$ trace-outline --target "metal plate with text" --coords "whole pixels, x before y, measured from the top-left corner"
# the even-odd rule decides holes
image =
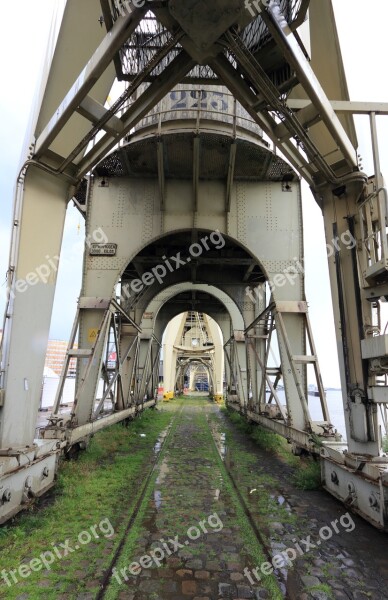
[[[115,256],[117,251],[117,244],[111,243],[91,243],[89,253],[92,256]]]

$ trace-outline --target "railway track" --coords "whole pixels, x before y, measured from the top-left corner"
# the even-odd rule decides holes
[[[240,508],[237,506],[237,513],[243,513],[243,517],[264,557],[264,560],[271,560],[271,554],[260,532],[240,491],[237,483],[223,456],[213,431],[208,420],[207,407],[210,406],[202,401],[198,408],[193,407],[187,408],[187,400],[181,404],[172,419],[166,436],[154,461],[143,482],[128,520],[125,530],[102,580],[101,587],[96,598],[101,600],[107,597],[112,580],[112,574],[119,567],[126,545],[127,539],[133,527],[138,521],[144,503],[148,503],[154,489],[157,476],[167,452],[175,456],[182,452],[181,460],[193,460],[199,447],[193,442],[195,435],[200,436],[200,443],[206,447],[206,454],[210,469],[218,470],[224,483],[222,494],[227,496],[232,488]],[[272,597],[289,598],[285,591],[286,587],[282,573],[276,572],[280,595]],[[190,429],[186,428],[195,419],[201,424],[198,431],[192,430],[192,435],[190,440]],[[203,493],[193,484],[192,493]],[[222,575],[218,572],[211,575],[218,577],[222,580]],[[167,593],[166,596],[157,596],[165,600],[171,598]],[[233,505],[233,500],[226,498],[226,502],[231,502]],[[175,508],[179,514],[179,505]],[[180,568],[184,569],[183,563]]]
[[[183,403],[176,414],[172,418],[170,424],[167,429],[167,434],[159,447],[157,453],[149,471],[144,480],[132,511],[129,517],[128,522],[121,540],[114,554],[111,562],[103,577],[101,588],[95,600],[101,600],[105,598],[106,590],[108,589],[113,570],[117,564],[119,560],[128,535],[139,514],[142,505],[146,498],[158,467],[162,459],[166,447],[173,433],[175,425],[183,410]]]

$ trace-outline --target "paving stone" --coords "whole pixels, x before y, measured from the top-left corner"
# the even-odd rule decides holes
[[[154,580],[144,580],[139,584],[139,588],[141,591],[148,592],[157,592],[159,587],[159,582]]]
[[[210,577],[210,572],[201,570],[202,571],[196,571],[194,575],[196,579],[204,580],[208,580]]]
[[[52,582],[48,580],[42,580],[38,582],[37,585],[40,588],[51,588],[52,586]],[[83,576],[83,571],[82,573],[82,578]]]
[[[228,562],[226,566],[226,568],[228,571],[232,571],[236,572],[236,571],[240,572],[243,570],[243,566],[239,563],[233,562]]]
[[[235,582],[242,581],[245,579],[244,575],[243,575],[240,573],[231,573],[230,575],[230,579]]]
[[[86,586],[88,589],[92,589],[99,588],[100,584],[100,581],[98,580],[92,580],[87,582],[86,581]]]
[[[168,557],[166,562],[168,566],[172,568],[176,568],[182,566],[182,561],[180,558],[174,557]]]
[[[325,575],[321,568],[315,567],[314,567],[310,570],[310,574],[320,579],[326,578],[325,577]]]
[[[173,581],[168,581],[163,584],[163,591],[167,593],[172,593],[177,592],[178,588],[178,583]]]
[[[193,573],[194,572],[190,569],[181,569],[176,572],[176,574],[180,577],[192,577]]]
[[[223,598],[230,598],[232,593],[233,593],[233,588],[230,584],[224,583],[220,583],[218,586],[218,591],[219,595]]]
[[[344,582],[330,579],[331,580],[327,580],[327,585],[334,590],[344,591]]]
[[[254,598],[254,596],[253,592],[250,587],[247,586],[237,585],[237,594],[239,598],[243,599],[249,599]]]
[[[352,580],[356,579],[359,580],[363,580],[363,574],[359,571],[354,569],[350,569],[346,568],[344,571],[345,577]]]
[[[182,591],[183,595],[193,596],[196,594],[197,590],[197,583],[194,581],[183,581],[182,584]]]
[[[324,592],[319,590],[315,590],[311,592],[310,591],[311,597],[315,600],[330,600],[330,597]]]
[[[205,566],[207,570],[212,571],[222,571],[222,567],[220,563],[217,561],[207,561]]]
[[[342,591],[335,589],[337,590],[332,590],[332,594],[335,599],[336,600],[349,600],[349,596],[345,593]]]
[[[192,569],[198,570],[202,569],[203,565],[203,561],[198,559],[195,559],[187,561],[186,566],[187,568]]]
[[[141,573],[140,572],[140,577],[143,578],[151,578],[152,576],[149,570],[143,569]]]
[[[344,558],[340,561],[346,566],[349,567],[353,567],[355,566],[355,562],[352,559]]]
[[[301,579],[303,584],[306,588],[310,588],[321,584],[321,582],[317,577],[311,576],[302,576]]]

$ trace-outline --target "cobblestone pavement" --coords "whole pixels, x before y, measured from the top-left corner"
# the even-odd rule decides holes
[[[245,566],[253,564],[246,547],[246,538],[240,528],[249,527],[248,521],[225,485],[225,472],[216,451],[206,419],[206,409],[209,405],[202,400],[196,407],[193,402],[185,405],[161,461],[157,478],[136,545],[117,566],[116,576],[112,578],[111,594],[121,600],[186,600],[191,598],[196,600],[266,598],[283,598],[275,579],[266,580],[263,585],[251,585],[243,573]],[[161,560],[160,567],[142,568],[137,576],[131,576],[128,571],[122,572],[123,564],[127,566],[155,550],[158,557],[163,544],[170,538],[178,541],[183,546]],[[167,546],[172,550],[175,546],[171,543]],[[123,585],[117,585],[120,579]]]
[[[287,573],[289,596],[301,600],[313,598],[320,600],[332,599],[339,600],[386,600],[388,596],[388,536],[380,532],[356,515],[350,514],[351,524],[347,516],[344,521],[347,525],[346,529],[341,526],[340,519],[347,513],[347,509],[339,502],[324,491],[299,491],[292,482],[293,469],[278,458],[263,450],[233,427],[228,418],[220,414],[218,409],[213,409],[216,413],[216,425],[219,430],[229,433],[236,449],[247,453],[255,459],[248,464],[251,475],[249,483],[251,490],[255,488],[255,475],[265,472],[271,475],[271,482],[265,485],[265,490],[269,497],[291,516],[296,517],[295,522],[281,522],[274,511],[272,517],[263,519],[262,515],[255,511],[256,498],[260,491],[260,486],[250,497],[250,510],[259,526],[264,529],[273,554],[288,548],[295,548],[296,544],[310,535],[314,547],[294,562],[293,569]],[[233,457],[233,449],[228,456],[229,468],[239,486],[244,488],[247,474]],[[332,536],[326,541],[320,538],[319,533],[322,527],[326,528],[323,536],[327,538],[332,530]],[[337,520],[338,532],[330,525]],[[307,545],[300,543],[303,551]]]
[[[106,597],[130,600],[194,600],[251,599],[330,600],[388,600],[388,578],[387,537],[356,516],[348,514],[345,507],[323,491],[300,491],[292,482],[293,468],[281,459],[260,448],[236,428],[215,404],[200,399],[187,401],[166,444],[158,470],[157,477],[135,538],[129,540],[118,564]],[[272,576],[266,577],[253,569],[285,551],[291,553],[291,562],[277,565]],[[232,480],[248,506],[252,520],[260,530],[266,551],[262,551],[257,538],[252,539],[252,529],[233,488]],[[153,551],[157,559],[138,568],[133,564]],[[212,443],[211,431],[226,462],[224,467]],[[232,476],[230,481],[225,465]]]

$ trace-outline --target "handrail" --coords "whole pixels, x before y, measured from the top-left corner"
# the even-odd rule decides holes
[[[199,121],[207,120],[213,120],[219,122],[225,122],[229,125],[233,126],[234,131],[237,125],[262,136],[262,130],[249,115],[241,105],[235,101],[234,96],[227,92],[205,89],[185,88],[187,87],[174,90],[167,96],[149,113],[136,125],[135,130],[136,132],[150,125],[150,121],[156,120],[154,124],[168,121],[177,120],[196,120],[198,125]]]

